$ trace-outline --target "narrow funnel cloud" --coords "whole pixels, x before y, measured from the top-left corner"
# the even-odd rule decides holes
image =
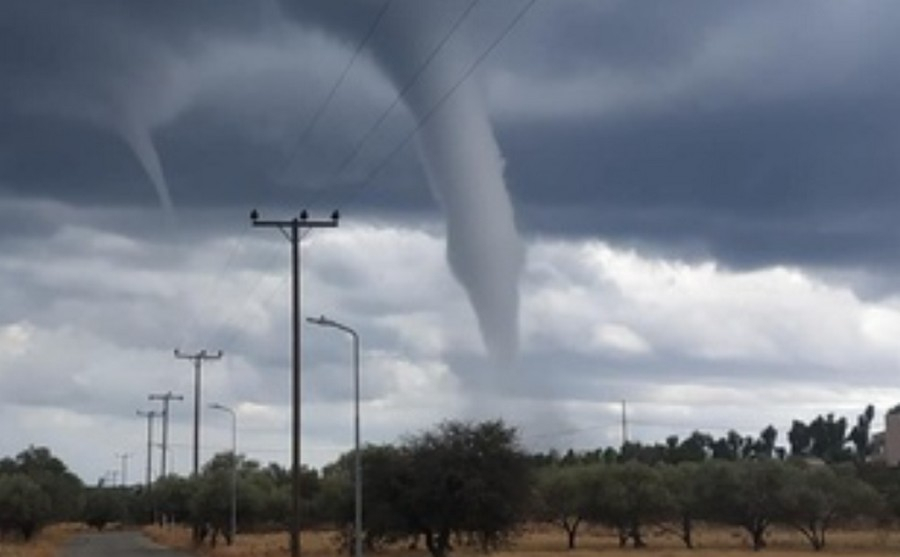
[[[148,127],[131,118],[122,121],[118,131],[124,140],[129,146],[155,188],[161,206],[169,218],[174,218],[174,207],[159,157]]]
[[[466,5],[461,2],[395,1],[386,16],[382,27],[369,43],[370,52],[398,90],[404,90],[414,75],[417,82],[403,97],[406,105],[421,127],[416,138],[420,156],[432,191],[443,207],[446,217],[448,261],[453,272],[466,291],[476,314],[485,345],[497,363],[509,366],[517,356],[519,340],[519,281],[524,259],[524,251],[515,224],[513,209],[503,177],[503,160],[484,107],[474,87],[469,82],[457,84],[466,66],[459,65],[451,51],[453,41],[433,59],[420,75],[417,71],[438,43],[450,24]],[[306,21],[319,24],[340,35],[353,37],[354,27],[379,4],[364,0],[354,2],[300,1],[299,15]],[[452,96],[444,98],[456,86]]]
[[[129,99],[130,93],[111,86],[100,94],[93,91],[81,91],[66,81],[53,82],[54,88],[51,92],[18,102],[27,111],[56,114],[65,118],[83,122],[115,134],[125,142],[139,163],[155,189],[160,205],[168,218],[174,219],[173,203],[157,150],[153,142],[148,122],[135,107],[137,102]],[[65,98],[57,96],[57,91],[65,91],[69,94]]]

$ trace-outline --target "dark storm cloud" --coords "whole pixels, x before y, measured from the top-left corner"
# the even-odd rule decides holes
[[[894,215],[900,204],[898,68],[892,56],[900,46],[900,7],[890,2],[637,3],[573,1],[539,3],[487,63],[482,78],[508,74],[548,88],[578,82],[584,90],[585,109],[554,116],[564,109],[552,95],[521,88],[499,101],[498,135],[520,220],[526,231],[608,236],[620,240],[700,248],[737,266],[796,261],[812,264],[884,264],[900,234]],[[277,175],[303,127],[355,42],[345,35],[332,42],[334,76],[306,75],[283,64],[259,71],[274,56],[301,61],[326,54],[296,48],[269,25],[279,12],[269,4],[246,2],[95,2],[12,1],[0,5],[0,194],[7,201],[19,198],[53,199],[77,206],[154,206],[154,190],[120,135],[94,120],[123,104],[145,112],[177,206],[218,208],[314,203],[329,207],[349,198],[362,209],[431,210],[433,206],[411,149],[402,152],[373,186],[359,187],[368,170],[410,130],[409,117],[400,114],[357,166],[334,181],[330,173],[391,96],[364,58],[354,68],[355,83],[338,97],[327,122],[300,152],[288,178]],[[476,52],[492,38],[514,6],[481,6],[464,29]],[[237,61],[225,81],[195,84],[219,48],[237,44],[262,47]],[[378,3],[353,21],[364,32]],[[313,32],[281,20],[295,35]]]
[[[147,182],[122,139],[113,134],[118,122],[134,112],[153,108],[155,90],[165,86],[173,61],[196,48],[197,37],[214,31],[220,35],[230,30],[229,20],[242,21],[237,2],[223,7],[210,2],[185,4],[168,2],[149,4],[100,1],[90,2],[12,1],[0,6],[0,70],[4,83],[0,108],[0,143],[5,153],[0,173],[4,188],[21,194],[46,195],[90,205],[138,200],[146,193],[111,186],[126,182]]]
[[[529,40],[517,42],[516,47],[504,49],[497,57],[517,70],[551,79],[600,67],[629,71],[643,71],[683,64],[689,61],[698,43],[707,31],[723,21],[740,15],[746,9],[735,4],[689,1],[673,3],[663,2],[627,2],[584,0],[563,2],[543,2],[536,6],[531,20],[524,24]]]
[[[897,162],[900,134],[894,114],[900,113],[900,103],[890,98],[878,103],[832,103],[826,108],[797,103],[791,106],[764,107],[732,113],[681,112],[640,122],[597,127],[590,125],[547,126],[539,139],[512,129],[501,135],[509,158],[519,162],[509,169],[513,191],[523,201],[522,219],[538,227],[564,232],[657,240],[666,237],[688,243],[699,242],[735,263],[756,264],[769,260],[824,262],[836,257],[855,263],[875,263],[895,247],[900,231],[896,224],[896,212],[900,205],[900,166]],[[568,206],[572,210],[548,211],[544,209]]]

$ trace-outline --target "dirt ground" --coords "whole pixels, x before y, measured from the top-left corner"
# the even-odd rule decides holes
[[[44,529],[36,538],[29,542],[0,542],[0,557],[55,557],[61,545],[74,534],[85,529],[79,525],[56,525]]]
[[[537,527],[531,527],[515,538],[510,548],[491,553],[495,557],[548,557],[566,554],[583,556],[598,555],[604,557],[636,556],[652,557],[725,556],[753,554],[747,539],[738,529],[712,528],[699,528],[695,535],[695,550],[688,550],[672,535],[649,531],[647,538],[648,547],[640,550],[618,548],[616,539],[610,529],[586,528],[579,536],[577,549],[572,552],[566,551],[566,540],[564,530],[542,525]],[[900,552],[900,531],[876,530],[841,530],[829,534],[827,547],[819,555],[851,555],[865,557],[896,555]],[[239,535],[236,544],[231,547],[220,546],[213,550],[203,549],[203,554],[215,557],[284,557],[288,555],[288,536],[284,533],[259,535]],[[809,557],[815,553],[800,534],[776,528],[768,539],[768,547],[761,553],[769,557]],[[307,557],[333,557],[338,554],[334,532],[303,532],[301,540],[302,554]],[[179,528],[166,529],[152,528],[146,531],[154,539],[171,547],[190,548],[190,531]],[[390,557],[407,557],[427,555],[426,550],[410,551],[401,546],[386,549],[378,554]],[[460,547],[453,552],[453,556],[464,557],[485,556],[476,549]]]

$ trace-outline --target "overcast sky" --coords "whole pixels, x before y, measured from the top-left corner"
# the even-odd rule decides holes
[[[189,362],[174,359],[172,350],[223,349],[225,357],[204,367],[202,397],[237,409],[240,451],[260,461],[289,462],[290,246],[277,231],[251,228],[250,208],[272,218],[290,218],[304,207],[321,218],[341,208],[341,227],[312,233],[303,241],[303,315],[325,314],[357,329],[362,339],[363,438],[373,442],[393,441],[446,418],[506,418],[533,449],[619,445],[620,400],[628,400],[629,438],[653,441],[699,429],[721,436],[729,427],[753,435],[772,422],[784,443],[791,420],[830,411],[853,418],[870,402],[882,413],[900,400],[900,257],[900,65],[900,4],[891,1],[701,2],[566,0],[359,1],[336,11],[274,2],[223,1],[14,0],[0,3],[0,455],[12,455],[31,444],[47,445],[89,483],[118,466],[115,454],[132,453],[129,481],[143,478],[145,423],[134,411],[158,408],[146,395],[170,390],[186,397],[172,408],[172,469],[185,474],[190,466],[193,373]],[[417,121],[398,99],[397,80],[360,41],[388,41],[413,2],[425,6],[426,38],[444,43],[443,83],[475,92],[493,127],[526,256],[520,280],[520,352],[514,364],[502,367],[486,352],[473,306],[446,262],[445,215],[433,194],[414,139]],[[353,437],[350,341],[338,331],[304,327],[304,461],[319,467],[349,448]],[[202,458],[230,448],[229,420],[222,412],[203,410]]]

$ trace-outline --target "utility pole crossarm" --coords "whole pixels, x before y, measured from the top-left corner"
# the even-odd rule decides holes
[[[199,450],[200,442],[199,435],[200,429],[201,387],[201,373],[203,361],[221,359],[223,355],[222,350],[217,350],[214,354],[204,349],[194,353],[186,353],[177,348],[173,350],[176,359],[189,360],[193,362],[194,366],[194,422],[193,445],[193,474],[196,476],[199,472]]]
[[[149,394],[148,399],[152,401],[162,401],[162,409],[160,414],[162,418],[162,436],[161,467],[161,477],[165,477],[167,472],[168,431],[169,415],[169,405],[172,400],[181,401],[185,398],[181,395],[175,395],[170,391],[166,393],[156,394]]]
[[[260,219],[258,211],[254,210],[251,213],[251,222],[254,227],[273,228],[283,229],[290,226],[296,222],[298,227],[303,228],[333,228],[338,226],[340,218],[340,213],[336,210],[332,212],[330,219],[318,219],[320,220],[309,219],[308,214],[305,210],[301,212],[299,216],[292,219],[280,220],[268,220]]]

